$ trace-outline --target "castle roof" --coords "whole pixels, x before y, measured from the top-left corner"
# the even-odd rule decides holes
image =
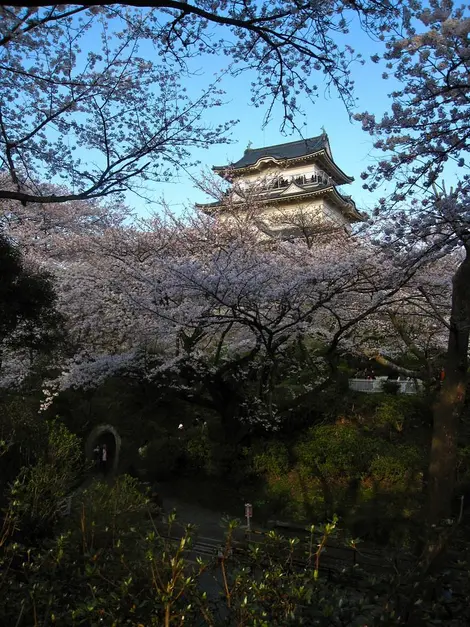
[[[258,148],[247,148],[242,158],[235,162],[224,166],[213,166],[213,171],[224,177],[241,175],[251,171],[260,169],[265,165],[275,164],[282,167],[286,167],[304,162],[318,161],[325,171],[329,173],[337,184],[350,183],[353,179],[344,173],[333,160],[327,134],[323,134],[316,137],[270,146]]]
[[[323,134],[322,135],[308,139],[270,146],[252,149],[250,148],[246,149],[243,157],[232,165],[233,168],[239,168],[253,165],[261,158],[270,156],[279,159],[290,159],[303,156],[314,153],[326,148],[328,143],[327,136]]]
[[[364,218],[358,210],[352,198],[339,193],[337,189],[333,185],[326,183],[327,184],[313,186],[302,189],[295,185],[290,185],[287,190],[278,192],[269,192],[257,194],[257,201],[261,204],[274,205],[278,203],[286,204],[297,203],[301,201],[316,197],[327,197],[343,214],[347,216],[350,222],[356,222],[363,221]],[[204,204],[195,205],[208,214],[222,210],[234,210],[239,203],[241,209],[245,200],[237,195],[235,199],[226,204],[222,201]]]

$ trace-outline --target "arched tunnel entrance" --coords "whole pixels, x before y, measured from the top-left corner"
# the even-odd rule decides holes
[[[86,458],[95,462],[95,471],[107,474],[116,474],[119,462],[119,455],[121,444],[121,439],[115,428],[111,425],[99,425],[93,429],[88,438],[86,444]],[[106,448],[106,464],[96,463],[99,458],[101,460],[103,448]]]

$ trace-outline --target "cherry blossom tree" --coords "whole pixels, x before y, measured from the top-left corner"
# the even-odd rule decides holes
[[[368,317],[355,326],[351,339],[356,355],[362,355],[394,371],[399,375],[422,381],[430,393],[435,390],[444,361],[449,326],[448,317],[452,287],[452,277],[460,260],[450,256],[435,263],[425,263],[395,295],[373,315]]]
[[[17,382],[23,378],[25,372],[24,361],[29,367],[33,366],[39,354],[50,352],[61,336],[62,319],[56,310],[56,295],[49,275],[23,258],[19,249],[0,230],[0,378],[4,382]]]
[[[383,198],[377,209],[378,214],[392,214],[393,228],[384,238],[387,246],[419,248],[421,255],[424,246],[430,259],[450,254],[459,254],[461,262],[453,274],[451,306],[448,317],[448,342],[445,363],[445,375],[439,399],[434,408],[434,432],[431,450],[429,477],[429,521],[434,522],[450,515],[455,479],[459,418],[464,403],[468,381],[468,352],[470,320],[469,279],[469,179],[467,158],[469,149],[469,46],[470,16],[466,5],[458,7],[448,0],[434,0],[426,4],[414,3],[412,17],[404,36],[391,38],[385,58],[389,67],[403,86],[391,94],[393,100],[392,111],[379,120],[367,112],[359,116],[367,132],[377,137],[376,147],[385,153],[384,160],[364,174],[366,188],[375,189],[382,182],[393,181],[393,192],[388,202]],[[451,173],[451,165],[461,172],[455,187],[449,190],[439,179]],[[409,212],[397,206],[409,194],[417,196]]]
[[[18,202],[10,205],[6,224],[33,260],[49,270],[55,277],[59,309],[67,321],[69,352],[62,352],[55,364],[63,373],[50,387],[51,392],[68,388],[95,386],[114,375],[144,378],[188,401],[219,413],[228,432],[234,434],[242,424],[274,427],[298,405],[306,403],[338,377],[337,367],[341,353],[367,354],[390,360],[411,349],[422,339],[424,331],[417,323],[425,318],[431,333],[436,322],[433,316],[448,296],[446,274],[409,264],[409,251],[401,259],[363,239],[316,224],[309,225],[308,236],[288,241],[266,237],[252,220],[230,220],[199,214],[175,217],[167,211],[151,219],[133,223],[122,220],[128,215],[120,205],[113,209],[79,203],[80,211],[71,203],[24,207]],[[284,378],[304,378],[292,356],[299,351],[308,357],[304,364],[312,370],[312,382],[294,396],[281,398],[277,391]],[[391,317],[403,335],[391,331]],[[248,213],[255,217],[257,209],[254,202]],[[37,223],[48,227],[38,235]],[[406,336],[399,321],[407,321]]]
[[[274,426],[289,409],[314,395],[316,385],[329,385],[337,374],[338,354],[357,349],[354,330],[401,298],[400,291],[417,271],[392,264],[389,258],[373,247],[343,233],[343,238],[317,235],[316,244],[300,239],[290,242],[262,237],[255,225],[223,221],[202,214],[179,218],[169,215],[164,219],[159,217],[138,225],[107,229],[89,245],[83,258],[57,265],[56,275],[59,282],[59,303],[79,348],[71,360],[63,365],[64,374],[57,383],[60,390],[70,386],[95,385],[115,373],[142,376],[174,389],[180,397],[216,410],[231,433],[242,421]],[[316,382],[300,396],[279,404],[275,391],[290,363],[294,347],[302,347],[316,363]]]
[[[283,126],[296,126],[295,114],[299,112],[298,94],[303,93],[313,100],[317,92],[312,76],[323,75],[348,106],[353,102],[350,64],[356,55],[348,45],[341,47],[335,40],[335,33],[347,33],[349,17],[356,13],[367,32],[388,30],[400,21],[400,2],[391,0],[337,0],[324,4],[309,1],[279,0],[270,3],[160,0],[151,4],[143,2],[54,5],[44,2],[28,8],[16,3],[0,8],[0,169],[9,179],[0,189],[0,198],[42,203],[89,199],[134,189],[142,194],[148,181],[164,181],[178,169],[191,165],[191,149],[226,141],[233,120],[214,127],[207,122],[206,110],[222,105],[221,75],[234,76],[246,70],[253,72],[252,104],[266,107],[268,121],[277,101],[284,110]],[[194,78],[194,58],[201,55],[218,55],[229,61],[227,67],[206,88],[190,96],[186,84]],[[44,187],[44,180],[63,185],[62,189]]]
[[[106,229],[119,226],[127,219],[131,219],[131,213],[128,208],[115,202],[106,204],[102,201],[99,205],[96,201],[70,201],[62,203],[29,203],[25,205],[18,201],[4,200],[0,202],[0,225],[13,241],[19,244],[24,256],[38,264],[45,263],[48,268],[53,261],[59,262],[65,259],[69,261],[80,252],[85,253],[79,248],[86,244],[86,239],[100,234]]]
[[[1,374],[0,378],[2,387],[21,385],[40,359],[43,376],[49,366],[60,366],[67,355],[74,354],[83,336],[71,333],[72,328],[79,328],[73,318],[73,298],[77,294],[89,307],[89,318],[86,324],[82,321],[82,328],[94,329],[93,310],[99,316],[104,314],[97,301],[87,299],[83,291],[76,294],[76,283],[81,282],[85,288],[89,281],[85,271],[81,273],[90,250],[95,247],[94,241],[107,229],[116,228],[129,218],[129,210],[118,204],[106,206],[102,203],[77,201],[44,204],[28,203],[25,207],[19,201],[1,200],[0,205],[0,229],[14,254],[18,257],[27,286],[27,276],[37,277],[38,289],[41,281],[53,300],[49,309],[43,308],[35,319],[27,323],[23,321],[2,345],[3,355]],[[18,297],[4,288],[0,305],[3,311],[20,311]],[[25,288],[24,300],[28,302],[28,290]],[[23,291],[18,282],[17,293]],[[65,325],[69,332],[65,337]],[[44,350],[47,346],[47,360]],[[58,314],[59,309],[64,315]]]
[[[401,201],[409,192],[426,191],[439,182],[440,177],[447,174],[449,164],[461,168],[461,181],[467,180],[469,165],[467,157],[470,147],[470,137],[468,97],[470,88],[468,79],[470,54],[468,44],[470,29],[470,17],[467,5],[455,6],[451,0],[433,0],[428,3],[414,2],[412,18],[404,35],[391,37],[384,55],[388,71],[399,81],[400,87],[390,94],[393,101],[391,111],[378,120],[373,113],[367,112],[354,116],[362,122],[363,128],[377,138],[375,147],[384,152],[384,156],[377,166],[371,166],[363,175],[365,189],[375,190],[384,181],[393,181],[392,201]],[[378,55],[373,59],[379,61]]]

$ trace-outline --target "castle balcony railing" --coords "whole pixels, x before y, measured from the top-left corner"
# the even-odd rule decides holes
[[[287,188],[292,183],[303,186],[307,186],[328,185],[332,179],[323,171],[318,171],[310,175],[303,175],[287,177],[279,176],[273,179],[257,183],[259,191],[268,191]]]

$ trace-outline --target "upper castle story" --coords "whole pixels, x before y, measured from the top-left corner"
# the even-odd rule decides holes
[[[231,183],[231,187],[223,200],[198,206],[205,212],[223,214],[228,210],[242,214],[253,201],[260,207],[257,218],[276,230],[276,225],[286,221],[288,216],[293,216],[297,213],[310,214],[317,224],[323,222],[348,227],[353,223],[364,219],[350,196],[344,196],[336,187],[351,183],[353,179],[343,172],[333,159],[327,134],[325,132],[316,137],[260,148],[247,148],[242,158],[232,164],[212,167],[213,171]]]

